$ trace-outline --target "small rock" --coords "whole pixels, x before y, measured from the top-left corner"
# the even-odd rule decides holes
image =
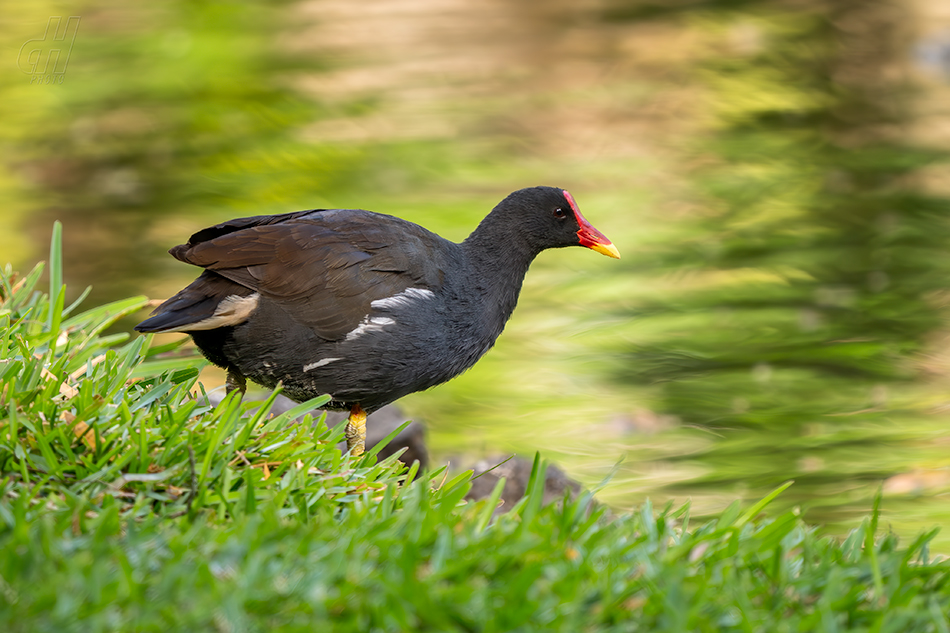
[[[477,478],[472,481],[472,488],[465,497],[473,501],[489,497],[497,483],[502,477],[506,478],[506,484],[501,496],[503,502],[497,511],[506,512],[525,496],[534,461],[516,456],[505,462],[506,456],[496,456],[481,460],[470,467]],[[549,465],[546,472],[543,500],[543,505],[562,500],[566,491],[570,491],[570,497],[574,499],[581,489],[581,485],[570,478],[557,466]]]

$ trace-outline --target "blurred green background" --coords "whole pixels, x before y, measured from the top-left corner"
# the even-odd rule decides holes
[[[408,413],[428,422],[432,448],[441,459],[540,450],[585,484],[597,483],[623,459],[602,499],[618,507],[692,499],[694,515],[715,512],[737,497],[755,499],[789,478],[797,482],[780,500],[836,533],[851,526],[883,485],[885,521],[904,536],[950,519],[949,400],[950,211],[947,160],[950,143],[950,10],[935,0],[726,1],[306,0],[298,2],[211,2],[172,0],[152,6],[98,2],[2,2],[0,74],[0,258],[24,270],[43,257],[54,219],[64,222],[66,279],[74,296],[91,284],[87,306],[135,294],[165,299],[197,274],[165,253],[197,229],[232,217],[326,207],[358,207],[399,215],[459,242],[507,192],[543,183],[570,189],[589,220],[613,240],[624,256],[619,263],[578,248],[544,253],[530,271],[519,307],[496,348],[472,370],[448,384],[400,401]],[[51,16],[60,16],[60,42],[41,41]],[[46,68],[43,56],[57,46],[67,52]],[[950,531],[938,543],[950,550]]]

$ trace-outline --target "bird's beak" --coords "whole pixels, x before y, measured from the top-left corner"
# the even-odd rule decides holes
[[[580,226],[577,233],[580,245],[591,249],[595,251],[613,258],[620,259],[620,254],[618,250],[607,237],[594,227],[583,217],[578,209],[573,204],[575,216]]]
[[[562,190],[565,197],[572,209],[579,226],[577,234],[579,241],[579,245],[586,247],[612,258],[620,259],[620,255],[618,250],[607,237],[589,223],[582,215],[572,195],[565,190]]]
[[[581,245],[612,258],[620,259],[620,253],[610,240],[599,231],[580,217],[578,217],[581,227],[577,233]]]

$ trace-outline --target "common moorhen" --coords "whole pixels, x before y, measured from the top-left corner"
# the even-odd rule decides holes
[[[244,389],[248,378],[271,389],[282,382],[285,394],[298,401],[329,393],[333,397],[327,408],[350,411],[345,435],[352,455],[363,453],[366,415],[403,396],[445,382],[472,366],[494,343],[514,309],[529,263],[544,249],[580,245],[618,259],[620,253],[608,239],[585,220],[570,193],[559,188],[535,187],[515,191],[498,204],[465,241],[458,245],[406,220],[363,210],[329,209],[235,219],[200,231],[169,251],[176,259],[205,269],[195,281],[159,306],[152,316],[135,327],[140,332],[187,332],[210,362],[228,370],[227,390]]]

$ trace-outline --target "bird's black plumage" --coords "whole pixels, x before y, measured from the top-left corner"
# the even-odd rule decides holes
[[[525,273],[534,257],[544,249],[583,245],[615,257],[617,252],[607,239],[586,222],[567,191],[547,186],[516,191],[503,200],[462,244],[453,243],[409,221],[361,210],[317,210],[232,220],[201,231],[169,252],[178,259],[205,269],[194,282],[158,307],[153,316],[135,327],[142,332],[180,331],[189,333],[209,361],[270,388],[281,381],[288,396],[298,401],[329,392],[332,396],[331,408],[350,409],[358,404],[369,413],[405,395],[439,384],[468,369],[493,345],[515,307]]]

